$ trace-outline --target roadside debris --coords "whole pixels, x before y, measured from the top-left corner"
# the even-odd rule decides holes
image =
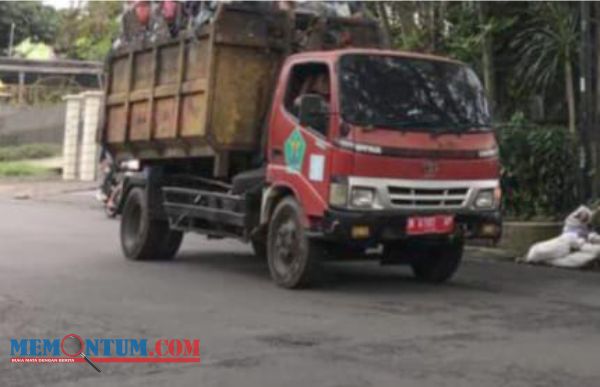
[[[579,268],[587,266],[600,257],[600,235],[591,230],[590,224],[593,216],[593,211],[587,207],[582,205],[573,212],[566,219],[561,236],[532,245],[526,256],[518,260],[528,263],[535,263],[567,268]]]
[[[18,193],[13,196],[13,199],[18,200],[27,200],[31,198],[31,194],[27,193]]]

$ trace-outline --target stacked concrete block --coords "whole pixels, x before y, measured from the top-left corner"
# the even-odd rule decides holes
[[[69,95],[63,98],[66,102],[65,125],[63,148],[63,162],[62,175],[64,180],[75,180],[78,176],[78,170],[79,154],[78,150],[81,116],[82,95]]]
[[[78,179],[85,181],[92,181],[96,179],[98,174],[100,148],[97,139],[103,93],[96,91],[89,91],[75,95],[69,95],[64,98],[67,103],[66,112],[63,157],[63,179],[67,180]]]
[[[102,97],[103,93],[94,91],[82,93],[83,99],[83,109],[82,113],[83,125],[83,132],[82,136],[79,178],[84,181],[92,181],[96,179],[98,170],[99,153],[100,149],[97,140],[97,135],[99,123],[99,119]]]

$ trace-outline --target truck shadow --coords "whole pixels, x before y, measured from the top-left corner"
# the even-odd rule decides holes
[[[498,293],[501,289],[493,284],[475,280],[459,270],[455,277],[447,283],[439,284],[422,283],[413,277],[410,267],[406,265],[388,265],[382,266],[376,261],[361,261],[352,263],[330,262],[323,264],[319,277],[318,287],[323,290],[342,290],[351,292],[390,293],[401,291],[402,293],[435,294],[442,292],[446,294],[470,292]]]
[[[467,272],[465,276],[459,271],[455,279],[445,284],[428,284],[417,281],[412,275],[409,267],[404,265],[382,266],[375,260],[363,260],[350,262],[330,261],[321,263],[313,284],[309,287],[307,291],[346,292],[360,292],[376,294],[395,293],[430,293],[449,292],[473,292],[496,293],[500,292],[501,288],[493,284],[473,279]],[[201,270],[217,271],[221,274],[228,273],[249,279],[270,282],[269,268],[265,259],[258,258],[251,253],[235,252],[207,251],[201,253],[195,252],[181,252],[172,264],[184,265]],[[466,266],[483,264],[470,262]]]
[[[269,271],[266,259],[260,259],[251,253],[235,252],[214,251],[196,252],[180,252],[172,263],[178,265],[185,265],[195,269],[204,270],[217,271],[225,273],[238,274],[265,281],[269,281]]]

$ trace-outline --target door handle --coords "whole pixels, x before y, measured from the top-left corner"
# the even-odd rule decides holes
[[[280,148],[273,148],[272,151],[272,156],[275,157],[281,157],[283,154],[283,150]]]

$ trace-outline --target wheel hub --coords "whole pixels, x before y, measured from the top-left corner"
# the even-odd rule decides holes
[[[299,258],[300,250],[297,225],[291,218],[281,224],[277,231],[274,245],[276,261],[275,262],[277,270],[280,274],[286,276],[291,275],[296,268]]]

